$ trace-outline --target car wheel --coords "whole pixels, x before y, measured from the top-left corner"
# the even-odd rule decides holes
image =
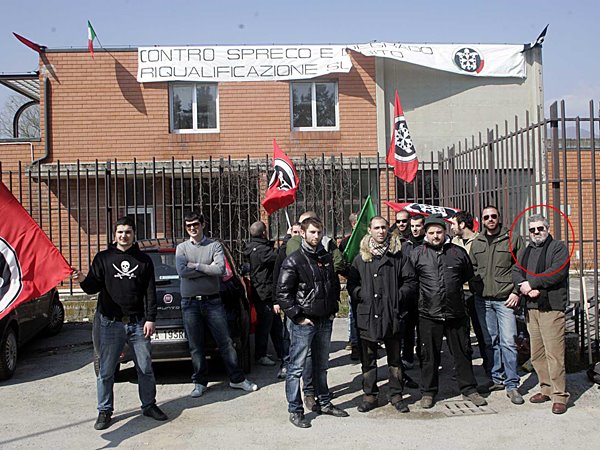
[[[99,357],[98,353],[94,350],[94,361],[93,359],[94,367],[94,371],[96,376],[98,376],[99,372]],[[116,382],[117,381],[119,377],[121,364],[117,363],[114,374],[114,378]]]
[[[18,344],[16,332],[12,327],[8,327],[0,343],[0,380],[4,380],[12,377],[16,369],[18,350]]]
[[[64,307],[62,303],[59,299],[58,294],[53,297],[50,314],[50,320],[45,331],[46,335],[52,336],[58,334],[61,330],[63,326],[65,317],[65,312]]]

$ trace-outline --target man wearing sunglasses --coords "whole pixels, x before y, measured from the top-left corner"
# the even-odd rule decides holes
[[[396,217],[395,224],[391,227],[389,231],[390,233],[399,236],[403,240],[408,239],[411,234],[411,231],[409,225],[410,218],[411,216],[409,212],[405,210],[401,210],[396,213]]]
[[[208,327],[217,345],[230,379],[230,387],[250,392],[258,390],[257,385],[247,380],[239,366],[237,356],[229,332],[225,309],[220,297],[220,280],[225,271],[225,260],[223,247],[220,243],[208,238],[204,233],[204,216],[191,211],[184,216],[186,231],[191,238],[179,244],[176,249],[176,266],[181,282],[181,310],[194,370],[192,381],[195,385],[190,395],[194,398],[202,396],[207,389],[208,379],[208,371],[205,358],[204,343],[205,327]]]
[[[502,226],[498,208],[490,205],[485,207],[482,212],[483,230],[472,243],[470,253],[474,268],[475,275],[468,285],[475,294],[475,307],[482,329],[487,355],[488,365],[485,369],[492,381],[489,391],[506,390],[506,394],[513,404],[522,405],[524,401],[518,389],[520,379],[517,370],[517,348],[516,344],[517,328],[515,310],[519,302],[519,294],[512,281],[513,255],[517,255],[524,246],[522,238],[514,233],[509,243],[509,230]]]
[[[530,338],[532,364],[537,374],[541,390],[530,398],[530,403],[542,403],[552,400],[552,413],[559,414],[566,412],[569,395],[566,391],[565,358],[565,311],[568,299],[569,252],[562,242],[554,240],[549,233],[549,223],[544,216],[536,214],[528,217],[528,224],[530,243],[517,257],[521,267],[514,265],[512,272],[514,285],[521,292],[527,311],[527,325]]]

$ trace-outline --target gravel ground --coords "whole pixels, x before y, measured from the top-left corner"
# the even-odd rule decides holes
[[[335,394],[334,403],[350,412],[350,418],[338,418],[309,415],[313,428],[303,430],[293,427],[288,421],[283,382],[276,379],[277,368],[254,367],[249,377],[262,388],[257,392],[249,394],[229,388],[222,368],[215,362],[211,370],[211,381],[207,393],[199,399],[189,398],[191,365],[188,361],[157,364],[158,402],[171,419],[161,423],[140,415],[134,370],[130,365],[124,368],[121,379],[115,386],[116,407],[113,424],[105,431],[94,431],[96,393],[92,362],[90,324],[67,324],[59,336],[33,342],[23,350],[17,371],[13,379],[0,383],[0,448],[174,448],[191,447],[263,449],[317,446],[325,448],[437,448],[463,449],[528,448],[599,448],[598,427],[600,420],[600,390],[590,384],[583,372],[568,375],[569,390],[572,394],[569,411],[560,417],[550,413],[550,404],[514,406],[502,392],[495,392],[488,397],[489,407],[480,414],[449,417],[445,413],[454,402],[464,407],[451,376],[451,363],[444,357],[438,403],[432,410],[421,410],[417,403],[420,397],[418,390],[406,390],[411,410],[409,414],[398,414],[385,400],[386,386],[380,396],[380,407],[364,415],[355,410],[361,397],[360,366],[351,361],[344,347],[346,339],[346,319],[335,319],[328,383]],[[522,392],[526,399],[535,393],[536,375],[527,374],[522,377]],[[485,383],[479,360],[475,360],[476,373],[481,384]],[[418,380],[419,369],[411,369],[408,373]],[[379,366],[385,366],[385,358],[381,358]]]

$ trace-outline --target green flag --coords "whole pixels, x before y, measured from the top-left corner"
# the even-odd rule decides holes
[[[359,253],[360,243],[363,237],[367,234],[369,222],[377,213],[371,199],[370,194],[365,201],[357,220],[357,222],[353,230],[347,245],[346,246],[343,255],[346,261],[350,264],[352,263],[356,255]]]

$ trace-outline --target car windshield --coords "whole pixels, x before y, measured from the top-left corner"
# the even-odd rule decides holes
[[[175,262],[175,253],[149,253],[154,265],[155,271],[155,281],[164,283],[173,280],[178,280],[179,276],[176,269]]]

